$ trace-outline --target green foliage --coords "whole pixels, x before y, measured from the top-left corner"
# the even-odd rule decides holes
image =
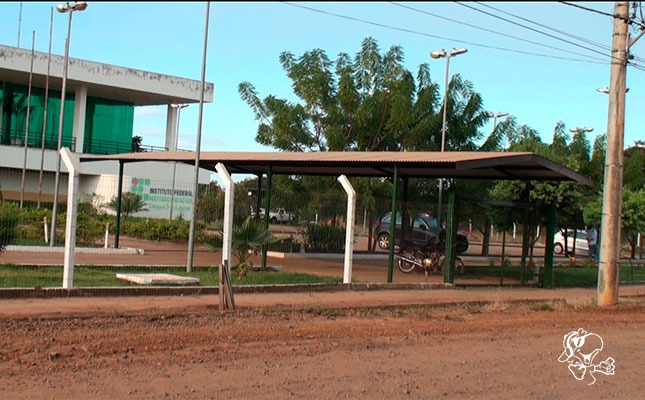
[[[143,140],[141,136],[133,136],[132,139],[132,152],[135,153],[142,152],[146,151],[142,148],[142,144]]]
[[[635,146],[626,150],[625,149],[624,166],[624,187],[634,191],[641,189],[645,189],[645,146]]]
[[[143,199],[139,194],[130,192],[122,193],[121,200],[121,214],[124,220],[128,218],[131,215],[136,213],[140,211],[148,211],[145,208],[146,204]],[[107,207],[116,212],[118,208],[118,195],[115,195],[108,204]]]
[[[302,101],[296,104],[272,95],[261,99],[252,83],[243,82],[238,85],[239,96],[251,107],[259,124],[255,141],[284,151],[366,151],[441,150],[441,114],[438,85],[431,82],[428,64],[419,65],[416,79],[404,66],[404,50],[399,46],[393,46],[383,53],[374,37],[364,39],[358,52],[352,57],[346,53],[340,53],[334,63],[321,48],[308,51],[298,58],[291,52],[280,53],[279,62],[291,80],[294,93]],[[451,133],[446,139],[446,150],[472,150],[483,135],[478,131],[488,119],[487,113],[483,112],[481,96],[473,91],[473,85],[455,73],[449,85],[448,102],[448,129]]]
[[[216,182],[210,182],[210,184],[206,186],[200,186],[197,202],[197,218],[208,224],[218,220],[223,217],[224,199],[225,193],[217,184]]]
[[[103,236],[105,231],[105,225],[91,214],[79,211],[77,215],[76,244],[80,246],[89,247],[94,247]]]
[[[269,244],[267,247],[268,251],[271,251],[287,253],[295,253],[299,252],[300,248],[300,243],[295,242],[292,237],[285,237],[284,239],[278,242]]]
[[[2,202],[0,205],[0,255],[7,246],[18,236],[18,227],[21,221],[21,216],[20,209],[12,203]]]
[[[237,260],[239,265],[246,263],[251,254],[257,253],[265,246],[277,243],[287,238],[283,236],[274,236],[265,226],[264,222],[254,219],[249,216],[245,220],[243,224],[234,228],[232,233],[231,250],[232,254]]]
[[[60,287],[63,277],[63,266],[55,266],[28,268],[11,264],[0,264],[1,288],[24,287]],[[307,274],[269,271],[257,271],[249,270],[246,275],[239,279],[233,274],[232,279],[233,285],[268,285],[341,283],[343,278],[325,277]],[[74,274],[74,286],[79,287],[95,287],[132,286],[131,283],[114,279],[114,268],[110,266],[76,266]],[[200,279],[200,286],[215,286],[219,285],[217,269],[209,268],[194,267],[191,273],[186,272],[185,266],[173,267],[143,268],[139,266],[126,266],[118,268],[120,273],[170,273],[175,275],[192,277]]]
[[[189,221],[182,219],[171,220],[146,218],[131,218],[122,222],[121,227],[121,233],[125,235],[131,236],[148,240],[163,241],[170,241],[178,243],[184,243],[188,241],[190,229],[190,225]],[[198,223],[196,227],[196,232],[203,231],[203,223]]]
[[[621,232],[624,238],[626,238],[631,248],[630,257],[634,259],[637,243],[637,235],[640,233],[645,232],[645,189],[634,191],[625,187],[623,190],[623,198],[621,212]]]
[[[306,229],[301,232],[304,240],[305,247],[305,251],[311,253],[341,253],[344,251],[345,237],[346,233],[344,228],[337,227],[329,225],[308,225]]]

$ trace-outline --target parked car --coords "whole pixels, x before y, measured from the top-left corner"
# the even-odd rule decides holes
[[[280,223],[280,224],[292,222],[296,218],[292,213],[288,212],[283,208],[278,208],[277,210],[269,212],[269,222],[275,224]],[[265,208],[260,208],[259,216],[260,220],[265,218]],[[255,219],[255,211],[251,207],[251,217]]]
[[[418,213],[412,222],[412,235],[411,240],[416,244],[421,246],[435,239],[437,230],[437,219],[426,213]],[[375,228],[378,246],[382,249],[389,249],[389,244],[391,213],[387,211],[377,222]],[[456,250],[458,254],[464,253],[468,249],[469,243],[467,235],[458,231],[457,236]],[[395,245],[398,245],[401,233],[401,215],[397,213],[395,229]],[[445,227],[442,227],[442,231],[445,231]]]
[[[568,229],[567,232],[567,236],[566,240],[568,252],[573,252],[574,239],[575,241],[575,249],[577,254],[581,254],[588,255],[589,247],[587,233],[585,230]],[[554,236],[554,254],[564,254],[565,239],[563,231],[559,230]],[[573,238],[575,233],[575,239]]]

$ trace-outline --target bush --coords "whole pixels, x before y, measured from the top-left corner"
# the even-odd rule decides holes
[[[106,228],[102,222],[91,215],[84,212],[79,212],[77,216],[76,245],[87,247],[94,247],[103,236]]]
[[[270,251],[286,253],[298,253],[300,249],[300,243],[294,242],[294,240],[291,236],[282,240],[282,241],[276,243],[272,243],[267,246],[267,250]]]
[[[144,219],[132,217],[121,222],[121,233],[130,236],[150,240],[160,241],[165,240],[180,243],[187,242],[189,237],[190,227],[190,221],[179,219],[171,221],[164,219],[152,219],[148,218]],[[196,233],[203,229],[203,223],[202,227],[196,226]]]
[[[16,237],[18,233],[18,227],[20,223],[21,217],[20,209],[16,206],[12,204],[3,202],[4,203],[0,203],[0,254],[3,252],[7,245],[9,245]]]
[[[344,250],[345,235],[346,233],[344,228],[336,227],[328,225],[308,225],[306,229],[301,233],[304,240],[306,252],[317,253],[342,253]]]

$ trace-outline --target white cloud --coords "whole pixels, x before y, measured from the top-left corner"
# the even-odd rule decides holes
[[[135,108],[134,112],[136,117],[159,117],[166,116],[165,107],[161,106],[140,106]]]

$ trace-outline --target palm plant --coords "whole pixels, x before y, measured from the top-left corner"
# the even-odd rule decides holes
[[[232,254],[238,262],[237,267],[238,275],[238,279],[242,279],[245,276],[249,269],[253,268],[253,263],[249,259],[252,254],[256,254],[268,245],[280,242],[288,238],[288,236],[274,236],[265,225],[263,221],[259,221],[248,216],[242,224],[234,229],[232,233],[231,250]]]

